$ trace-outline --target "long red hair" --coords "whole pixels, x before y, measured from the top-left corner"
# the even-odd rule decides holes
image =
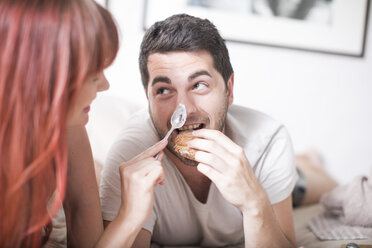
[[[0,247],[38,247],[42,244],[43,228],[50,223],[50,216],[54,214],[60,206],[65,193],[67,165],[66,119],[82,84],[90,77],[100,72],[114,60],[118,49],[118,34],[111,16],[106,10],[91,0],[0,0],[0,7]]]

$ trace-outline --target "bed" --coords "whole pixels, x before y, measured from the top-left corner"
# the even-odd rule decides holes
[[[365,245],[369,244],[372,248],[372,239],[362,240],[344,240],[322,241],[320,240],[312,233],[307,224],[310,219],[311,218],[321,212],[324,211],[323,207],[319,204],[314,205],[306,206],[297,208],[293,211],[295,228],[296,234],[297,246],[299,247],[303,246],[305,248],[340,248],[344,245],[348,243],[364,244]]]

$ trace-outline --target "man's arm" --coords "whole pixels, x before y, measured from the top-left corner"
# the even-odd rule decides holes
[[[276,218],[279,224],[282,231],[285,235],[288,240],[292,242],[292,244],[296,244],[295,232],[294,225],[293,215],[292,200],[292,196],[289,196],[289,197],[282,201],[276,204],[272,205],[275,215]]]
[[[195,159],[199,162],[198,170],[212,180],[216,185],[225,199],[242,211],[243,215],[245,241],[246,247],[294,247],[295,242],[293,226],[291,199],[290,197],[277,204],[272,206],[264,189],[254,174],[253,170],[248,160],[245,155],[244,149],[240,147],[219,131],[215,130],[202,129],[193,132],[193,135],[200,138],[187,142],[189,146],[198,150],[195,155]]]
[[[293,220],[292,211],[292,205],[291,196],[281,202],[273,205],[270,205],[268,201],[261,209],[257,209],[254,211],[247,211],[243,212],[243,220],[245,239],[246,247],[292,247],[296,244]]]
[[[147,230],[146,229],[142,229],[139,233],[137,237],[132,246],[132,248],[146,248],[150,247],[151,243],[151,233]]]
[[[65,210],[67,229],[67,238],[69,247],[94,247],[103,232],[103,228],[101,212],[100,208],[98,188],[95,175],[94,164],[89,140],[86,132],[85,127],[70,127],[68,130],[68,168],[66,194],[63,205]]]

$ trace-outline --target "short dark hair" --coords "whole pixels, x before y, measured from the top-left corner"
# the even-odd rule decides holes
[[[150,27],[146,32],[142,41],[141,46],[139,61],[142,82],[145,89],[147,90],[149,79],[149,75],[147,66],[148,58],[151,54],[156,52],[163,53],[173,51],[199,51],[204,50],[210,53],[213,59],[215,69],[221,73],[226,85],[233,72],[227,48],[223,39],[214,25],[208,19],[202,19],[185,14],[176,14],[162,21],[157,22]]]

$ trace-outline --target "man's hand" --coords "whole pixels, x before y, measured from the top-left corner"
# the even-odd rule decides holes
[[[196,161],[201,162],[198,166],[198,170],[212,180],[216,185],[225,199],[235,206],[241,209],[242,212],[248,211],[257,208],[257,204],[259,204],[263,201],[268,201],[265,192],[255,176],[248,160],[245,155],[244,150],[221,132],[216,130],[206,129],[202,129],[193,132],[193,135],[199,138],[193,140],[188,143],[190,147],[198,150],[195,156]]]
[[[255,176],[252,168],[242,148],[236,144],[221,132],[216,130],[203,129],[192,132],[197,138],[187,142],[190,147],[198,150],[195,155],[195,160],[199,162],[198,170],[214,182],[225,199],[242,211],[243,215],[243,219],[245,242],[245,247],[294,247],[295,239],[290,196],[285,200],[273,206],[270,203],[265,191]],[[279,219],[275,214],[279,213]]]

